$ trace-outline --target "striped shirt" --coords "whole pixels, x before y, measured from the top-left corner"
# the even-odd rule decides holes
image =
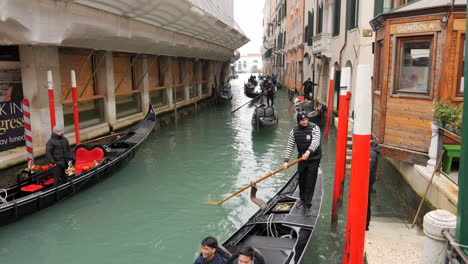
[[[312,140],[310,145],[307,150],[311,153],[315,152],[315,150],[319,147],[320,143],[320,130],[318,126],[315,126],[312,131]],[[289,136],[286,150],[284,156],[284,162],[289,162],[289,159],[293,152],[296,145],[294,134],[294,129],[292,129]]]

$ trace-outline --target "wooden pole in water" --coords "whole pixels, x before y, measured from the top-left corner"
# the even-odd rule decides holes
[[[54,96],[53,79],[52,75],[52,71],[47,71],[47,73],[48,91],[49,107],[50,115],[51,129],[52,131],[56,123],[55,109]]]
[[[333,104],[332,106],[333,99],[334,79],[334,71],[335,71],[334,67],[332,67],[330,75],[329,88],[328,99],[327,106],[326,123],[325,134],[325,138],[328,139],[329,131],[332,120],[332,114],[331,116]]]
[[[80,143],[80,137],[79,132],[80,128],[79,117],[78,102],[77,89],[75,71],[71,69],[71,80],[72,90],[73,110],[74,119],[75,133],[75,139],[76,143],[74,144],[79,145]]]
[[[349,104],[350,94],[349,90],[350,85],[351,69],[347,67],[343,69],[342,76],[340,84],[340,100],[338,122],[338,130],[336,148],[335,169],[334,188],[332,206],[331,222],[334,223],[336,222],[338,214],[338,203],[342,200],[343,186],[345,177],[346,169],[346,153],[348,129]]]
[[[372,73],[370,65],[365,64],[357,66],[357,78],[356,83],[359,88],[359,92],[355,96],[355,116],[353,140],[353,147],[351,169],[347,221],[343,264],[363,263],[364,259],[364,254],[365,232],[366,227],[369,183],[371,130],[372,116],[372,102],[371,77]]]

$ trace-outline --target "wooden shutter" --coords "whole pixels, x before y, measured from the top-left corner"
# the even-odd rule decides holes
[[[130,54],[117,54],[113,54],[114,82],[115,80],[115,90],[120,83],[120,86],[117,91],[117,93],[122,93],[134,90],[133,89],[132,81],[133,75],[132,71],[130,68],[131,62],[131,58],[132,58]]]
[[[64,48],[59,48],[59,63],[61,83],[62,97],[63,100],[67,99],[71,99],[71,70],[75,70],[77,81],[77,89],[79,97],[87,97],[95,95],[95,87],[94,78],[91,77],[93,73],[93,56],[89,57],[90,50]],[[86,90],[85,89],[86,83],[88,83]]]

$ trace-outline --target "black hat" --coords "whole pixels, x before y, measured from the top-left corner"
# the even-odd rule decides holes
[[[298,123],[302,120],[306,118],[307,118],[307,114],[303,111],[299,112],[297,114],[297,121]]]

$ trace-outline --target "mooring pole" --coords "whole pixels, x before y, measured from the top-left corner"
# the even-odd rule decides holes
[[[349,104],[350,94],[349,90],[350,86],[351,70],[352,68],[346,67],[342,70],[340,85],[340,101],[338,117],[338,127],[336,148],[335,169],[334,188],[332,206],[331,222],[335,223],[337,219],[340,200],[342,200],[343,187],[346,170],[346,153],[348,129]]]
[[[463,111],[464,113],[462,123],[462,141],[460,162],[458,199],[457,214],[456,240],[457,244],[464,245],[460,247],[464,250],[465,254],[468,254],[468,161],[466,160],[468,156],[468,146],[467,142],[468,136],[468,120],[467,116],[468,110],[468,97],[467,93],[464,93],[464,98]],[[464,65],[464,77],[468,72],[468,65],[466,62]],[[464,87],[468,87],[468,78],[464,78]],[[468,49],[468,44],[465,40],[465,50]],[[468,58],[465,51],[465,63]],[[468,8],[467,13],[468,15]],[[467,27],[468,30],[468,24]]]
[[[49,106],[50,118],[51,126],[51,130],[53,130],[53,129],[56,124],[55,109],[54,96],[53,79],[52,75],[52,71],[49,70],[47,73],[48,92]]]
[[[364,263],[364,249],[368,196],[370,157],[372,110],[371,70],[370,65],[365,64],[357,66],[357,74],[356,85],[360,92],[355,94],[355,105],[354,109],[355,113],[354,122],[353,147],[351,164],[350,187],[348,202],[348,208],[344,256],[343,261],[344,264]]]
[[[78,100],[77,91],[76,78],[75,71],[71,69],[71,79],[72,91],[73,111],[74,117],[75,137],[76,145],[80,145],[80,137],[79,133],[80,127],[79,119]]]
[[[334,79],[334,72],[335,70],[333,66],[330,73],[329,88],[328,99],[327,106],[326,123],[325,134],[325,138],[328,139],[330,125],[331,125],[332,120],[331,116],[333,104],[333,99]]]

